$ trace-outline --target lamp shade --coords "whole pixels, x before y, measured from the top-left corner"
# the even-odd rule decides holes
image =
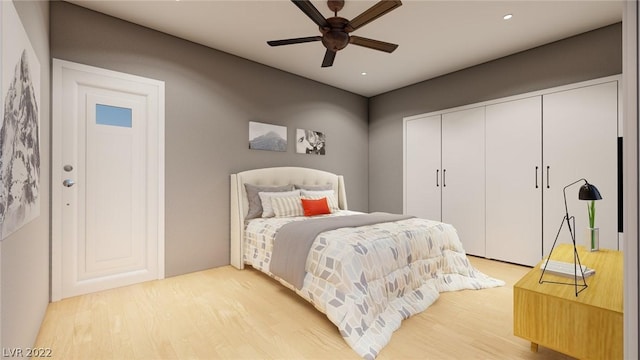
[[[579,193],[579,199],[582,200],[599,200],[603,199],[597,188],[593,185],[585,181],[585,184],[580,188]]]

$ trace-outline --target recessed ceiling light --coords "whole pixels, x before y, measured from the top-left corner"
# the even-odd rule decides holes
[[[362,77],[363,76],[366,76],[367,74],[367,72],[361,72]]]
[[[514,16],[511,14],[507,14],[503,16],[504,21],[505,20],[508,20],[512,18]]]

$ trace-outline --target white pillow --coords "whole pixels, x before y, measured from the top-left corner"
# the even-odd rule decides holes
[[[272,199],[276,197],[300,196],[300,190],[292,190],[294,191],[274,192],[259,192],[258,194],[261,200],[263,210],[262,213],[262,217],[265,218],[270,217],[274,217],[275,215],[272,204]]]
[[[278,197],[274,197],[271,199],[274,213],[276,217],[287,217],[302,216],[304,215],[304,211],[301,200],[301,197],[299,196]]]
[[[332,213],[340,210],[338,204],[335,194],[334,190],[313,191],[307,190],[301,190],[301,196],[306,199],[313,199],[313,200],[322,198],[326,197],[328,205]]]

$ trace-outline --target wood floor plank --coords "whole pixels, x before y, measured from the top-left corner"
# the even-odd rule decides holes
[[[346,344],[333,324],[311,305],[269,277],[251,268],[241,271],[228,266],[72,298],[50,303],[34,347],[50,348],[54,359],[253,359],[257,358],[316,359],[358,359],[357,354]],[[442,293],[437,301],[427,310],[404,321],[377,359],[392,359],[570,359],[563,355],[541,347],[537,353],[530,352],[530,343],[513,335],[513,286],[530,268],[470,256],[473,265],[488,275],[505,280],[507,285],[499,288]]]

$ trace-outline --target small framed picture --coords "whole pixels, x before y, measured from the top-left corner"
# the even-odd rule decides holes
[[[326,137],[324,133],[317,131],[301,129],[297,129],[296,134],[296,152],[302,154],[310,154],[325,155],[326,151]]]

